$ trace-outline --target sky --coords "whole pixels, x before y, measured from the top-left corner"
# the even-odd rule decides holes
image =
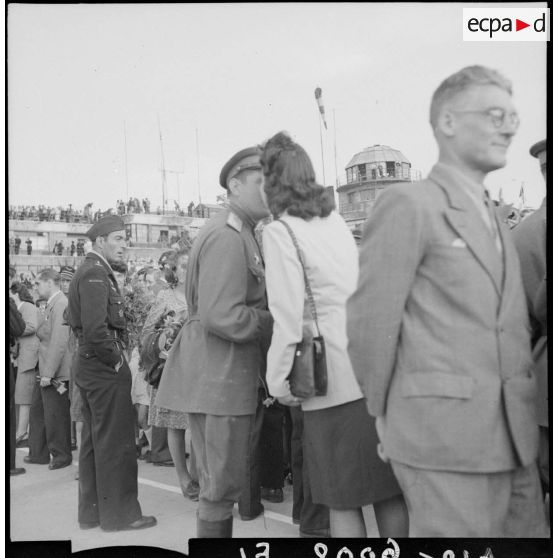
[[[288,132],[310,153],[319,181],[323,182],[320,136],[322,132],[326,184],[345,181],[344,168],[353,155],[369,145],[382,144],[400,150],[425,177],[439,154],[427,119],[431,95],[442,80],[466,65],[480,64],[497,69],[512,81],[521,124],[508,152],[508,166],[488,175],[486,184],[495,199],[501,187],[505,201],[517,203],[522,182],[525,186],[526,205],[539,206],[546,189],[536,160],[527,153],[530,146],[546,136],[546,42],[463,42],[462,37],[462,3],[358,3],[258,4],[180,4],[8,5],[8,128],[9,204],[83,207],[89,201],[102,210],[115,206],[116,200],[129,196],[150,198],[152,209],[162,204],[162,153],[166,175],[166,197],[185,207],[190,201],[214,203],[223,191],[217,182],[221,168],[236,151],[266,140],[281,129]],[[322,128],[314,93],[316,86],[322,89],[328,129]],[[538,7],[544,3],[525,3],[524,7]]]

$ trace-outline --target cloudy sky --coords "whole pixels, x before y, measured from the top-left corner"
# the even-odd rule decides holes
[[[8,13],[8,116],[9,204],[83,205],[94,201],[94,208],[106,209],[128,193],[139,198],[150,197],[153,208],[162,203],[160,121],[165,167],[183,174],[167,173],[167,199],[180,199],[181,206],[198,199],[198,167],[196,149],[196,128],[199,140],[199,181],[202,200],[212,203],[221,192],[217,179],[222,166],[236,150],[265,140],[279,130],[286,130],[308,150],[321,182],[320,121],[313,89],[322,87],[328,130],[323,130],[326,184],[335,184],[335,129],[338,177],[344,182],[344,167],[355,153],[367,146],[382,144],[401,150],[416,169],[426,175],[438,156],[436,146],[427,120],[431,93],[446,76],[469,64],[481,64],[498,69],[514,83],[514,100],[522,123],[508,153],[508,166],[488,176],[487,183],[495,198],[501,186],[507,202],[517,201],[521,183],[525,183],[527,205],[539,205],[545,191],[536,161],[528,155],[528,147],[546,135],[546,42],[462,42],[462,5],[457,3],[315,4],[184,4],[10,5]],[[526,8],[544,4],[525,3]]]

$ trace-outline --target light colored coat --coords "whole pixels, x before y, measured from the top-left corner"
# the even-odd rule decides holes
[[[506,225],[497,222],[504,252],[500,255],[480,213],[448,167],[435,166],[427,179],[417,183],[396,185],[387,189],[377,201],[365,226],[361,251],[359,284],[348,304],[349,354],[372,415],[380,417],[381,435],[386,455],[395,461],[425,469],[470,472],[491,472],[511,470],[520,465],[533,464],[537,452],[538,438],[534,401],[536,388],[532,367],[527,310],[520,274],[518,256]]]
[[[26,326],[24,333],[18,339],[19,348],[17,362],[18,371],[23,372],[34,369],[37,364],[39,356],[39,340],[36,334],[41,317],[38,308],[32,303],[24,301],[20,304],[18,309],[21,314]]]
[[[304,411],[328,408],[363,398],[355,377],[347,351],[346,318],[346,301],[356,288],[358,273],[358,253],[355,241],[345,222],[338,213],[332,212],[328,217],[306,220],[286,214],[281,217],[292,229],[303,254],[306,270],[316,306],[320,331],[325,340],[328,377],[328,389],[326,395],[309,398],[301,403]],[[272,222],[263,229],[263,240],[269,307],[274,319],[272,342],[267,357],[267,381],[271,396],[286,396],[290,391],[287,379],[292,366],[296,344],[303,339],[303,313],[306,296],[302,269],[292,240],[283,224],[279,222]],[[317,330],[311,321],[313,332],[317,336]]]
[[[69,346],[69,326],[65,325],[64,312],[69,302],[66,297],[62,292],[58,292],[54,297],[47,305],[42,322],[41,322],[37,331],[37,335],[40,341],[39,354],[39,371],[40,375],[65,380],[69,380],[70,375],[71,357]]]

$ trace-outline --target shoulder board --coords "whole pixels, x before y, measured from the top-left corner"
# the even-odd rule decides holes
[[[234,229],[238,232],[241,232],[243,224],[242,220],[235,213],[231,212],[230,212],[227,219],[227,225]]]

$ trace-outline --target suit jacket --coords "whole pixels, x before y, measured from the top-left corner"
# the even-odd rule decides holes
[[[237,208],[215,215],[200,232],[191,250],[186,281],[186,297],[190,319],[182,328],[170,349],[155,401],[158,406],[184,412],[238,416],[256,413],[259,378],[265,374],[265,356],[261,345],[270,342],[272,319],[267,307],[262,256],[253,234],[253,224]]]
[[[62,292],[58,292],[54,297],[47,305],[43,319],[37,331],[37,335],[40,341],[39,352],[39,371],[40,375],[69,381],[70,373],[71,357],[68,344],[69,336],[69,326],[65,325],[64,312],[68,303],[66,296]]]
[[[32,370],[36,367],[39,356],[39,340],[36,334],[41,317],[38,309],[34,304],[24,301],[20,307],[20,312],[25,322],[26,326],[24,331],[18,339],[19,346],[17,362],[18,371],[21,372]]]
[[[533,355],[535,362],[535,374],[538,383],[537,400],[537,418],[540,425],[548,427],[548,373],[547,340],[546,289],[546,208],[546,198],[541,207],[531,215],[526,218],[513,229],[512,234],[519,256],[521,264],[521,270],[527,301],[532,330],[532,339]]]
[[[534,462],[538,443],[534,401],[536,388],[529,342],[529,325],[517,254],[507,227],[498,221],[503,253],[499,254],[494,240],[473,202],[460,186],[450,169],[436,165],[427,179],[418,183],[396,185],[386,190],[376,203],[364,229],[361,251],[359,284],[348,304],[349,355],[373,416],[386,416],[380,421],[382,442],[388,458],[413,466],[435,470],[471,472],[505,471]]]

